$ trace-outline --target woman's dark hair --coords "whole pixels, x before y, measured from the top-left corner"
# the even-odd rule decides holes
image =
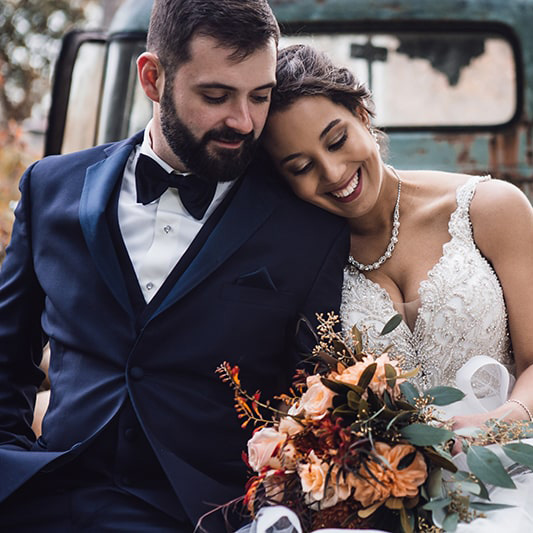
[[[178,67],[190,59],[190,42],[195,35],[213,36],[222,46],[234,49],[231,58],[238,62],[265,46],[271,38],[277,45],[279,38],[279,27],[267,0],[155,0],[151,16],[147,40],[147,49],[157,55],[167,75],[173,78]]]
[[[285,109],[290,106],[298,99],[305,96],[323,96],[348,109],[354,115],[358,113],[369,121],[374,115],[371,94],[364,84],[358,81],[349,69],[335,66],[326,54],[308,45],[298,44],[281,49],[278,54],[277,73],[277,85],[273,93],[270,109],[271,113]]]

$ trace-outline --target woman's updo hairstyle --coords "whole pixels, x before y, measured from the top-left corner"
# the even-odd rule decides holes
[[[369,124],[370,118],[374,116],[371,94],[364,84],[358,81],[352,73],[347,68],[335,66],[326,54],[308,45],[298,44],[281,49],[278,54],[277,71],[277,86],[273,92],[270,110],[271,113],[285,109],[295,102],[299,98],[307,96],[323,96],[338,104],[343,106],[355,115],[360,114]]]

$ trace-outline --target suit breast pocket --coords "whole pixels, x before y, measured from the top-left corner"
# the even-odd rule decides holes
[[[276,309],[292,310],[296,305],[296,300],[293,294],[270,289],[254,287],[241,284],[225,284],[222,289],[221,296],[224,300],[228,300],[237,303],[245,304],[249,306],[266,307]]]

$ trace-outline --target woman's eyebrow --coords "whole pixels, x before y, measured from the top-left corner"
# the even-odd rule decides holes
[[[340,119],[335,119],[329,123],[320,134],[319,139],[322,140],[327,133],[336,125],[340,122]]]
[[[326,126],[320,134],[318,139],[322,140],[326,134],[342,120],[340,119],[334,119]],[[302,155],[301,153],[295,153],[287,156],[280,161],[280,165],[283,165],[288,162]]]

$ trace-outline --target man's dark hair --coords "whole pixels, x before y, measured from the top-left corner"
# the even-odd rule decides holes
[[[279,39],[279,27],[267,0],[155,0],[151,16],[147,40],[147,50],[157,55],[167,75],[173,77],[178,67],[190,59],[190,42],[194,36],[200,35],[214,37],[222,46],[235,50],[230,59],[240,61],[266,45],[271,38],[277,43]]]

